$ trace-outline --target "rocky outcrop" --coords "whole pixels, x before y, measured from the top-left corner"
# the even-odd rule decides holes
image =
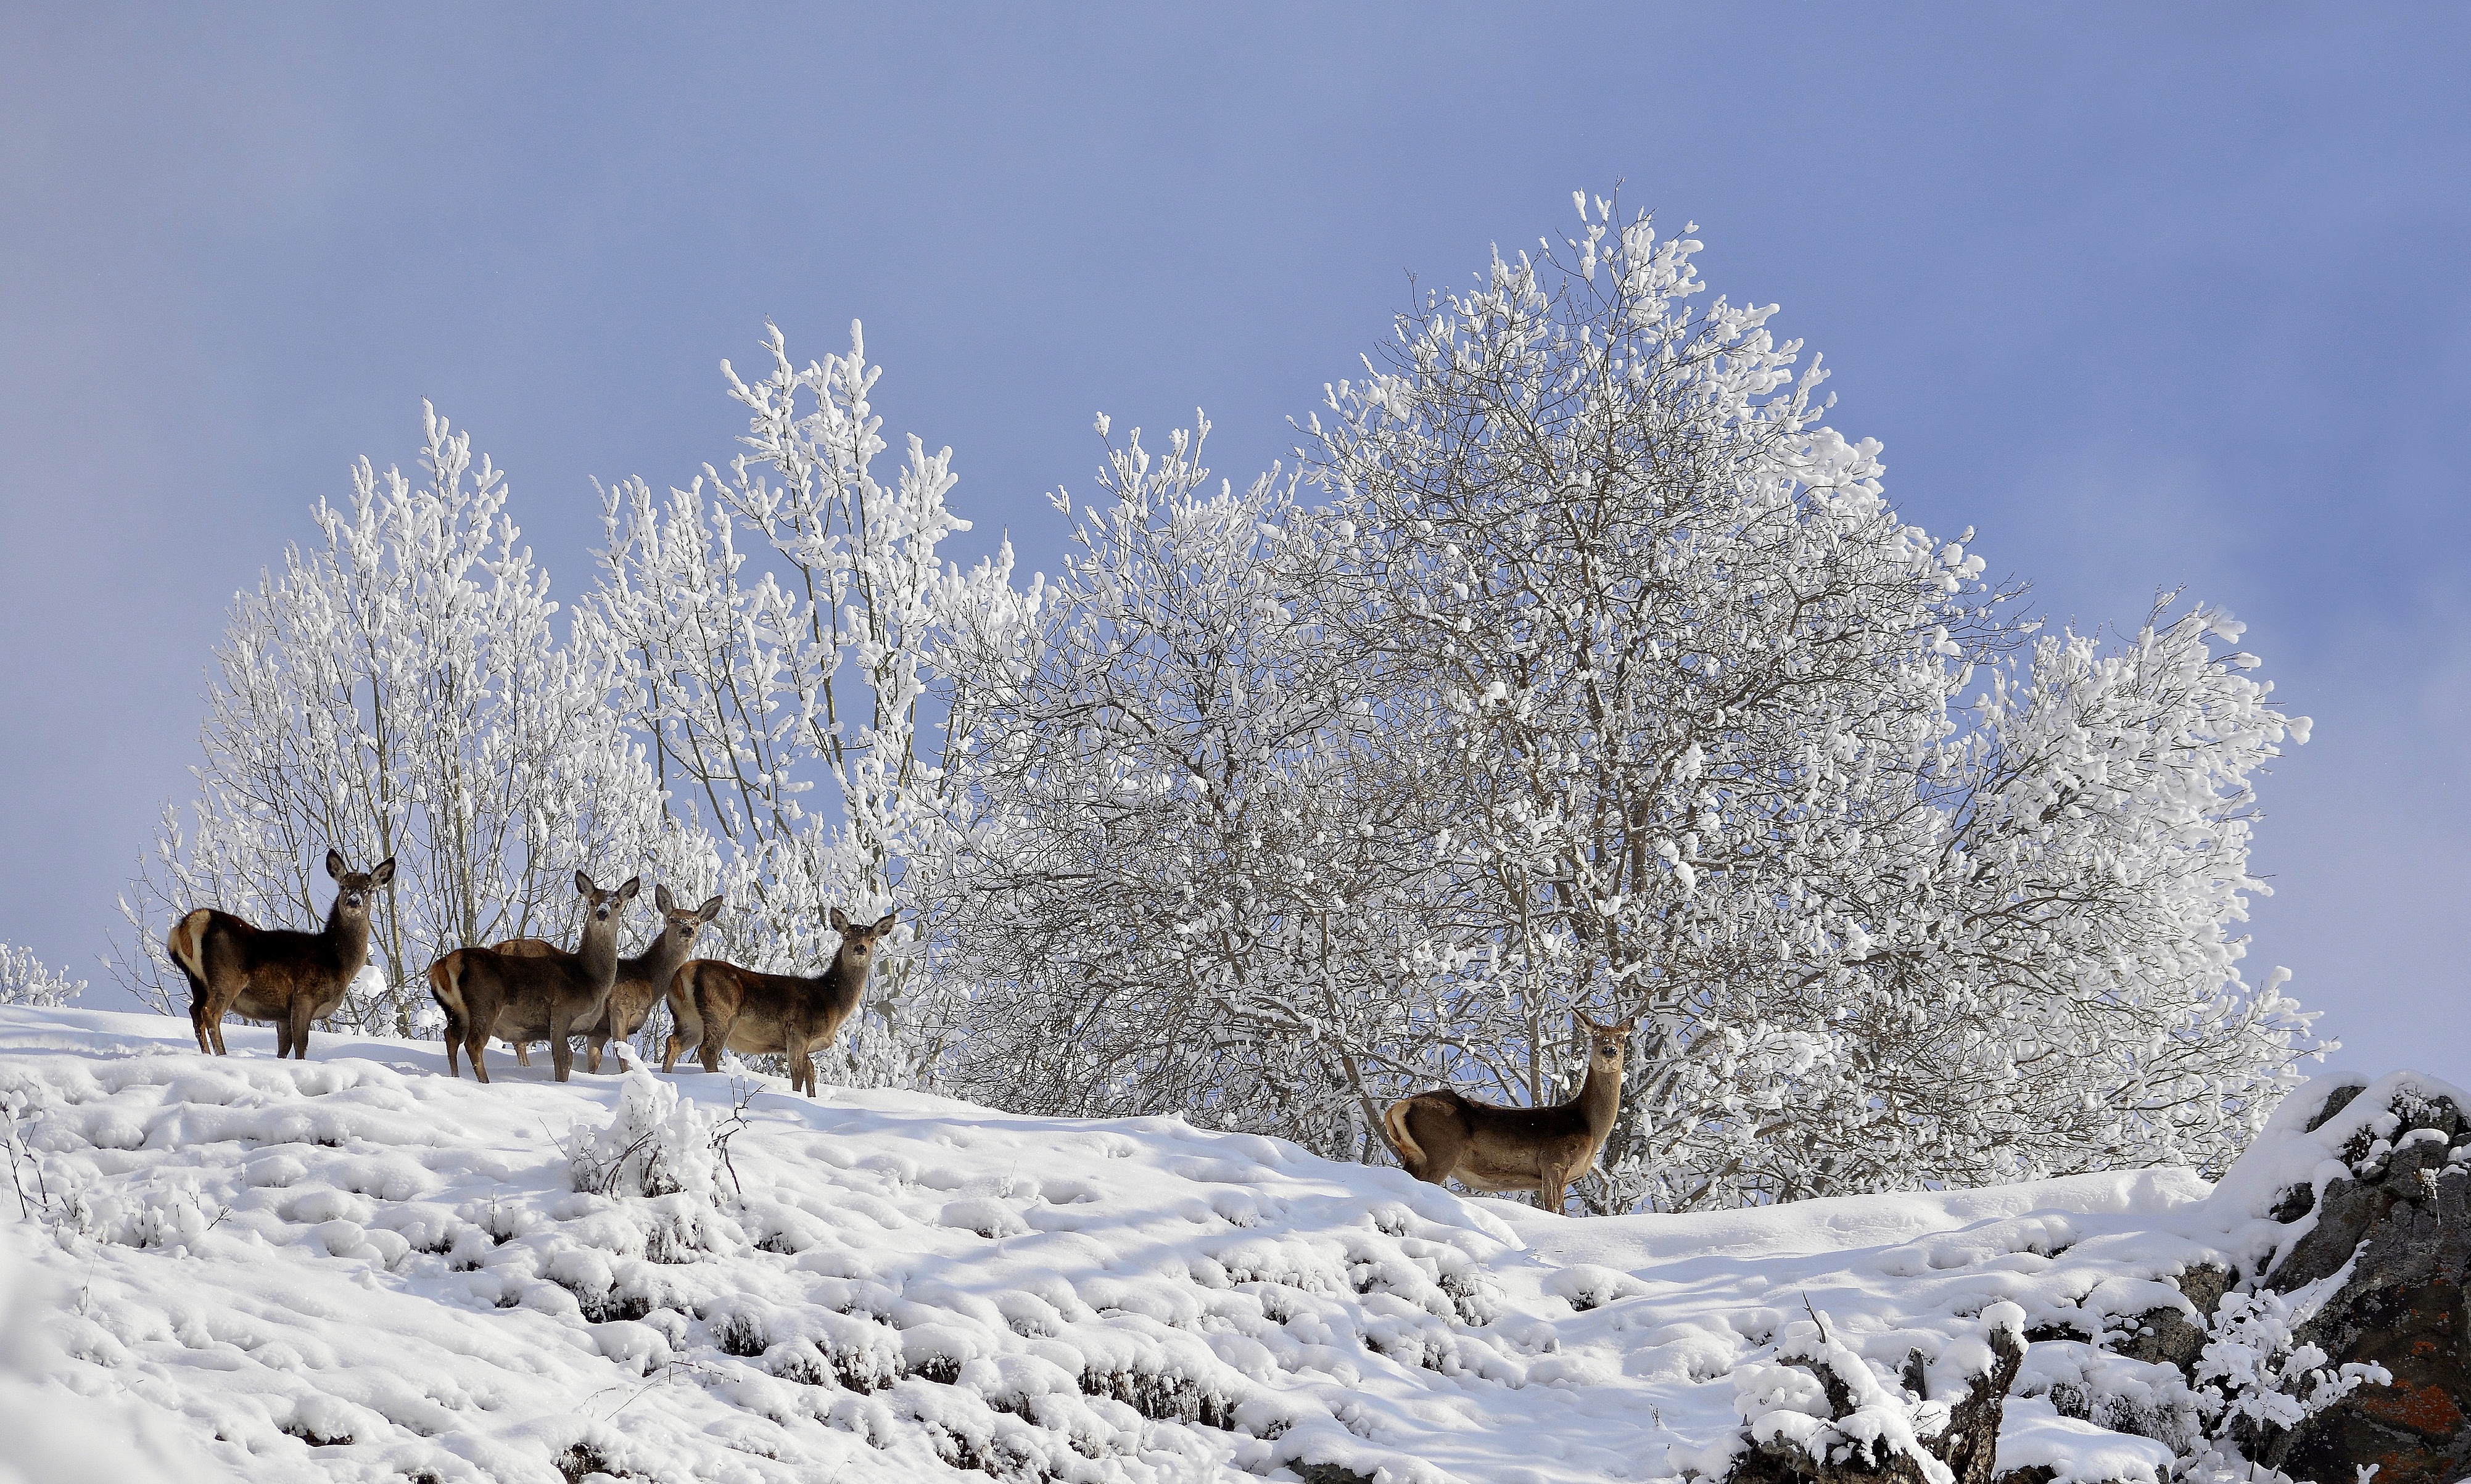
[[[2106,1346],[2126,1358],[2174,1367],[2196,1382],[2215,1314],[2226,1292],[2253,1285],[2291,1295],[2316,1285],[2295,1340],[2321,1348],[2330,1366],[2381,1365],[2391,1384],[2362,1386],[2283,1433],[2240,1439],[2251,1457],[2298,1480],[2352,1484],[2372,1465],[2377,1484],[2450,1484],[2471,1476],[2471,1117],[2443,1085],[2408,1075],[2312,1089],[2314,1111],[2288,1110],[2260,1142],[2262,1177],[2226,1177],[2217,1208],[2229,1248],[2244,1254],[2242,1268],[2196,1264],[2173,1278],[2190,1307],[2156,1307],[2108,1330]],[[1993,1449],[2024,1347],[2003,1331],[1992,1337],[1998,1364],[1973,1378],[1943,1431],[1907,1449],[1823,1447],[1774,1435],[1751,1438],[1731,1475],[1732,1484],[1920,1484],[1944,1464],[1959,1484],[2050,1484],[2047,1467],[1994,1472]],[[1816,1378],[1840,1423],[1857,1409],[1856,1389],[1833,1375],[1824,1359],[1793,1358]],[[1918,1365],[1903,1383],[1909,1396],[1923,1391]]]
[[[2111,1347],[2118,1353],[2135,1360],[2171,1365],[2191,1375],[2208,1339],[2206,1326],[2212,1319],[2223,1296],[2238,1279],[2229,1268],[2215,1264],[2198,1264],[2172,1280],[2196,1311],[2195,1319],[2174,1307],[2156,1307],[2137,1316],[2132,1330]]]
[[[2335,1363],[2373,1361],[2392,1373],[2390,1386],[2364,1388],[2272,1443],[2265,1460],[2295,1478],[2348,1484],[2359,1466],[2375,1465],[2377,1484],[2449,1484],[2471,1473],[2471,1313],[2463,1291],[2471,1277],[2471,1129],[2450,1097],[2403,1095],[2390,1099],[2390,1124],[2379,1118],[2353,1137],[2341,1152],[2348,1176],[2328,1181],[2320,1193],[2294,1186],[2275,1215],[2312,1225],[2283,1251],[2267,1275],[2268,1285],[2285,1293],[2351,1270],[2298,1335],[2321,1347]],[[2339,1089],[2308,1126],[2313,1130],[2343,1111],[2358,1089]]]

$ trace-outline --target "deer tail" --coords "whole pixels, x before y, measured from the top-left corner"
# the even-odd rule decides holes
[[[459,953],[451,953],[432,964],[427,972],[433,997],[450,1018],[459,1021],[462,1018],[464,1004],[460,982],[461,956]]]
[[[167,937],[167,948],[175,960],[191,980],[194,988],[201,993],[207,983],[202,951],[204,935],[213,914],[210,909],[200,907],[186,913],[173,928]]]
[[[1385,1131],[1395,1150],[1411,1168],[1422,1165],[1425,1158],[1424,1152],[1410,1132],[1407,1118],[1412,1098],[1395,1101],[1383,1112],[1382,1120]]]

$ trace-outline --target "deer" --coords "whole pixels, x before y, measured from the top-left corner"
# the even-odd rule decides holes
[[[598,1075],[604,1048],[609,1041],[629,1039],[644,1025],[652,1005],[664,996],[678,968],[689,956],[694,939],[722,910],[723,898],[716,894],[697,907],[679,907],[666,883],[655,887],[655,906],[664,920],[662,930],[642,954],[619,958],[616,978],[602,1016],[586,1029],[587,1072]],[[521,957],[544,957],[563,952],[544,939],[524,937],[493,944],[491,952]],[[520,1065],[530,1066],[525,1041],[514,1041],[515,1055]]]
[[[477,946],[452,950],[428,970],[433,996],[447,1016],[446,1046],[449,1076],[459,1075],[456,1059],[459,1046],[467,1053],[477,1081],[489,1082],[482,1050],[492,1033],[511,1041],[547,1040],[551,1046],[555,1081],[570,1079],[573,1062],[571,1038],[601,1016],[617,975],[616,936],[624,907],[639,893],[641,878],[631,878],[614,891],[598,888],[583,870],[576,871],[577,891],[586,900],[586,924],[575,953],[552,952],[535,956],[508,954]]]
[[[191,1017],[201,1054],[227,1055],[222,1023],[228,1013],[276,1025],[278,1056],[306,1060],[311,1022],[332,1015],[367,960],[370,903],[375,892],[392,882],[396,867],[391,856],[367,873],[350,872],[341,852],[330,848],[324,865],[339,888],[322,931],[263,930],[231,913],[202,907],[187,913],[168,931],[166,947],[192,988]]]
[[[723,1048],[742,1053],[783,1053],[788,1058],[792,1091],[816,1095],[812,1052],[827,1048],[859,1004],[879,942],[891,931],[898,914],[889,913],[872,924],[853,924],[838,907],[830,910],[830,924],[841,936],[835,954],[821,976],[812,978],[757,973],[716,959],[694,959],[678,969],[669,995],[674,1009],[683,998],[694,1005],[693,1017],[678,1016],[679,1028],[668,1042],[662,1070],[670,1071],[688,1034],[697,1037],[697,1055],[706,1072],[718,1072]]]
[[[1453,1177],[1471,1191],[1536,1190],[1542,1210],[1561,1212],[1568,1183],[1591,1167],[1618,1112],[1625,1048],[1636,1018],[1609,1026],[1574,1011],[1591,1040],[1588,1072],[1579,1092],[1565,1102],[1540,1108],[1518,1108],[1476,1102],[1447,1087],[1421,1093],[1392,1103],[1382,1115],[1385,1133],[1409,1174],[1437,1186]]]

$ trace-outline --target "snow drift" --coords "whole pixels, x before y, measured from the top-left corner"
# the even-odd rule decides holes
[[[0,1010],[0,1090],[12,1139],[0,1273],[19,1308],[0,1368],[0,1427],[99,1436],[98,1448],[0,1458],[0,1478],[249,1476],[253,1480],[912,1480],[985,1474],[1071,1480],[1561,1481],[1723,1477],[1759,1449],[1909,1449],[1945,1424],[2003,1332],[2026,1343],[1997,1436],[1997,1469],[2039,1479],[2157,1483],[2223,1408],[2204,1369],[2138,1356],[2140,1338],[2204,1320],[2177,1282],[2193,1273],[2259,1274],[2305,1230],[2273,1217],[2294,1188],[2318,1191],[2375,1117],[2373,1097],[2314,1131],[2282,1117],[2218,1191],[2180,1170],[2087,1176],[1979,1190],[1843,1198],[1728,1214],[1566,1219],[1167,1119],[1086,1122],[1006,1115],[926,1095],[828,1089],[812,1102],[754,1075],[582,1075],[564,1085],[508,1067],[491,1087],[446,1077],[435,1044],[318,1034],[307,1064],[272,1060],[271,1032],[234,1027],[231,1058],[196,1055],[184,1021],[63,1009]]]

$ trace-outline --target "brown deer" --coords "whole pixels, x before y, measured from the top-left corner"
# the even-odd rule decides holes
[[[184,915],[167,934],[167,948],[192,989],[191,1018],[201,1052],[227,1054],[221,1023],[227,1013],[276,1024],[278,1055],[305,1060],[311,1022],[331,1015],[366,961],[370,906],[375,892],[391,882],[396,868],[391,857],[367,873],[349,872],[341,854],[330,848],[324,864],[339,891],[321,932],[260,929],[230,912],[200,907]]]
[[[661,999],[680,965],[685,961],[699,931],[718,915],[723,904],[721,896],[713,896],[696,908],[677,907],[667,884],[655,887],[655,907],[664,919],[663,930],[642,954],[619,958],[617,974],[603,1015],[586,1030],[587,1072],[598,1074],[604,1047],[610,1040],[626,1040],[641,1028],[654,1003]],[[493,945],[491,952],[521,957],[544,957],[563,951],[539,938],[515,938]],[[513,1042],[517,1062],[529,1067],[526,1042]]]
[[[1588,1073],[1577,1095],[1564,1103],[1539,1108],[1506,1107],[1473,1101],[1448,1088],[1424,1092],[1392,1103],[1383,1115],[1384,1129],[1406,1169],[1417,1179],[1438,1185],[1452,1177],[1472,1191],[1535,1190],[1544,1211],[1561,1212],[1568,1183],[1590,1168],[1618,1111],[1625,1046],[1636,1020],[1608,1026],[1573,1012],[1591,1039]]]
[[[897,914],[889,913],[872,925],[851,923],[840,909],[833,908],[829,920],[842,939],[825,974],[815,978],[763,974],[713,959],[692,960],[677,971],[670,995],[673,1007],[682,996],[694,1005],[694,1021],[679,1018],[680,1032],[669,1038],[663,1071],[671,1068],[686,1033],[698,1037],[697,1056],[706,1072],[718,1072],[723,1048],[742,1053],[784,1053],[788,1058],[792,1091],[816,1094],[812,1052],[826,1048],[859,1005],[871,970],[877,944],[892,930]]]
[[[602,1013],[617,973],[616,934],[625,904],[639,893],[640,878],[632,878],[615,890],[601,891],[578,869],[574,882],[587,904],[585,926],[577,952],[520,957],[475,946],[455,950],[433,964],[428,972],[433,995],[447,1016],[446,1046],[450,1075],[457,1075],[456,1053],[459,1045],[468,1054],[477,1081],[488,1082],[482,1049],[492,1033],[513,1042],[541,1039],[550,1042],[556,1081],[569,1081],[573,1060],[572,1036],[586,1028]]]

